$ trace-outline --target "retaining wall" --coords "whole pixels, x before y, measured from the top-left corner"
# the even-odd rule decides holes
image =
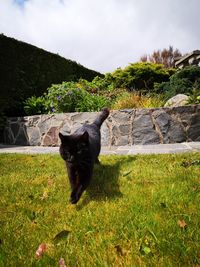
[[[128,145],[170,143],[196,141],[200,141],[200,105],[196,105],[192,106],[186,106],[170,108],[142,109],[131,109],[116,111],[111,111],[109,117],[103,124],[101,129],[102,141],[102,145],[107,146],[112,145],[117,146]],[[98,112],[86,112],[84,113],[68,113],[45,115],[39,115],[33,116],[8,118],[4,133],[4,142],[8,144],[40,146],[59,146],[58,132],[60,131],[66,134],[69,134],[86,122],[91,123],[96,116]]]

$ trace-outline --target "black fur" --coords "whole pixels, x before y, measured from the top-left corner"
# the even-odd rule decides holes
[[[63,158],[66,164],[68,174],[71,187],[71,194],[70,201],[72,204],[76,204],[80,198],[83,192],[88,186],[92,177],[94,164],[98,162],[98,157],[100,152],[101,146],[101,141],[100,128],[102,124],[109,114],[109,110],[106,108],[104,108],[99,115],[92,124],[85,124],[74,132],[73,134],[66,136],[60,133],[59,134],[60,140],[61,138],[60,153],[61,157]]]

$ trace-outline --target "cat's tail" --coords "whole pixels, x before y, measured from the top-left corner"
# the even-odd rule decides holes
[[[95,124],[100,128],[105,119],[108,117],[110,112],[108,108],[107,109],[106,107],[102,109],[100,114],[98,116],[93,123]]]

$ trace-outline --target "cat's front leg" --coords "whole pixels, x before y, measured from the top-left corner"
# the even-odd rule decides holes
[[[89,185],[92,177],[92,170],[93,168],[90,169],[90,170],[79,172],[81,173],[78,173],[79,178],[78,179],[79,183],[76,190],[76,199],[73,200],[76,201],[72,204],[76,204],[79,200],[81,196],[86,189]]]
[[[78,177],[76,168],[72,165],[70,164],[66,164],[67,166],[67,170],[70,184],[71,188],[70,202],[73,204],[75,204],[77,202],[76,199],[76,195],[77,189],[79,185]]]

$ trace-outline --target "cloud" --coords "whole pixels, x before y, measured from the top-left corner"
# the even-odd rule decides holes
[[[199,31],[200,17],[198,13],[200,9],[200,4],[199,0],[167,0],[163,1],[157,0],[123,0],[83,0],[26,0],[23,4],[23,0],[0,0],[0,31],[6,35],[32,44],[76,61],[89,68],[104,72],[112,71],[119,67],[123,67],[138,60],[145,53],[151,53],[156,49],[161,49],[172,45],[184,53],[199,49],[200,37]]]

